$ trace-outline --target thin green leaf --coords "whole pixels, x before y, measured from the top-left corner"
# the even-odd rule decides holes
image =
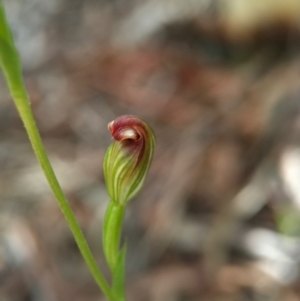
[[[76,241],[78,246],[87,265],[97,284],[102,290],[109,300],[114,301],[111,290],[103,275],[100,271],[84,237],[72,210],[58,182],[51,165],[44,147],[31,109],[27,92],[23,82],[22,71],[19,55],[15,46],[9,25],[8,24],[3,6],[3,5],[0,1],[0,66],[5,76],[7,84],[18,111],[23,122],[34,151],[53,192]]]
[[[28,98],[23,82],[21,65],[18,52],[15,47],[13,39],[10,28],[7,21],[4,9],[2,3],[0,3],[0,63],[4,73],[7,80],[8,85],[13,98],[18,98],[23,97]]]

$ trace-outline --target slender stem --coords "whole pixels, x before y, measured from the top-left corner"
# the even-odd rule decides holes
[[[20,99],[15,99],[15,103],[23,121],[33,148],[39,162],[42,168],[50,186],[57,200],[60,207],[76,241],[82,255],[90,271],[98,285],[108,299],[113,300],[110,288],[104,277],[100,271],[87,243],[78,223],[70,206],[57,180],[44,148],[29,105],[27,100],[19,98]]]
[[[125,205],[112,201],[110,201],[105,214],[102,239],[103,239],[103,248],[106,259],[111,272],[112,278],[112,291],[114,295],[115,301],[125,301],[125,271],[126,249],[126,244],[120,250],[120,240],[122,229],[122,225],[124,217],[125,211]]]
[[[105,216],[103,230],[103,247],[105,256],[108,264],[113,275],[119,257],[120,247],[120,240],[122,229],[122,225],[124,217],[125,210],[125,206],[114,202],[110,200]]]
[[[79,249],[91,273],[99,287],[110,301],[114,301],[114,297],[110,287],[99,269],[82,232],[71,208],[58,182],[51,165],[44,147],[38,130],[35,121],[30,105],[29,100],[23,80],[19,56],[14,44],[13,40],[3,7],[0,1],[0,63],[10,90],[11,95],[14,100],[16,106],[25,127],[34,151],[60,207],[75,239]]]

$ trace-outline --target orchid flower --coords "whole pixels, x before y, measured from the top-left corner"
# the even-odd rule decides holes
[[[103,248],[106,259],[111,271],[113,280],[113,291],[117,292],[116,299],[121,300],[124,295],[124,281],[125,265],[126,247],[119,249],[122,224],[124,216],[126,204],[135,196],[140,192],[148,172],[153,156],[155,145],[155,139],[153,131],[147,123],[137,117],[129,115],[119,117],[108,124],[108,128],[111,133],[113,139],[115,140],[107,150],[104,160],[104,173],[108,194],[111,200],[107,209],[104,222],[103,233]]]

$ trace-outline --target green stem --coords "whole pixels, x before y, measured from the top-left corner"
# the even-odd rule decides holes
[[[35,153],[51,188],[65,217],[82,255],[95,280],[100,288],[109,300],[113,300],[110,288],[104,277],[100,271],[87,243],[78,223],[70,206],[57,180],[44,148],[29,105],[27,99],[23,98],[14,98],[18,110],[25,126],[28,135]]]
[[[103,247],[105,256],[108,264],[113,275],[119,258],[120,248],[120,240],[125,210],[125,206],[114,202],[110,200],[105,216],[103,230]]]
[[[23,82],[20,59],[14,44],[13,40],[3,7],[0,1],[0,62],[12,97],[25,127],[34,151],[47,179],[50,186],[55,196],[74,237],[82,255],[93,277],[100,288],[109,300],[113,301],[114,297],[111,289],[104,277],[100,271],[82,232],[71,208],[58,182],[51,165],[42,142],[30,105],[28,96]]]

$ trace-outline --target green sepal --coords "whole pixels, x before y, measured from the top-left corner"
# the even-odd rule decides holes
[[[126,204],[129,198],[130,191],[132,187],[131,183],[133,179],[132,178],[133,173],[132,173],[135,160],[134,156],[127,155],[122,146],[119,142],[113,142],[109,147],[105,155],[103,168],[105,177],[107,190],[110,197],[115,203],[122,204]]]

